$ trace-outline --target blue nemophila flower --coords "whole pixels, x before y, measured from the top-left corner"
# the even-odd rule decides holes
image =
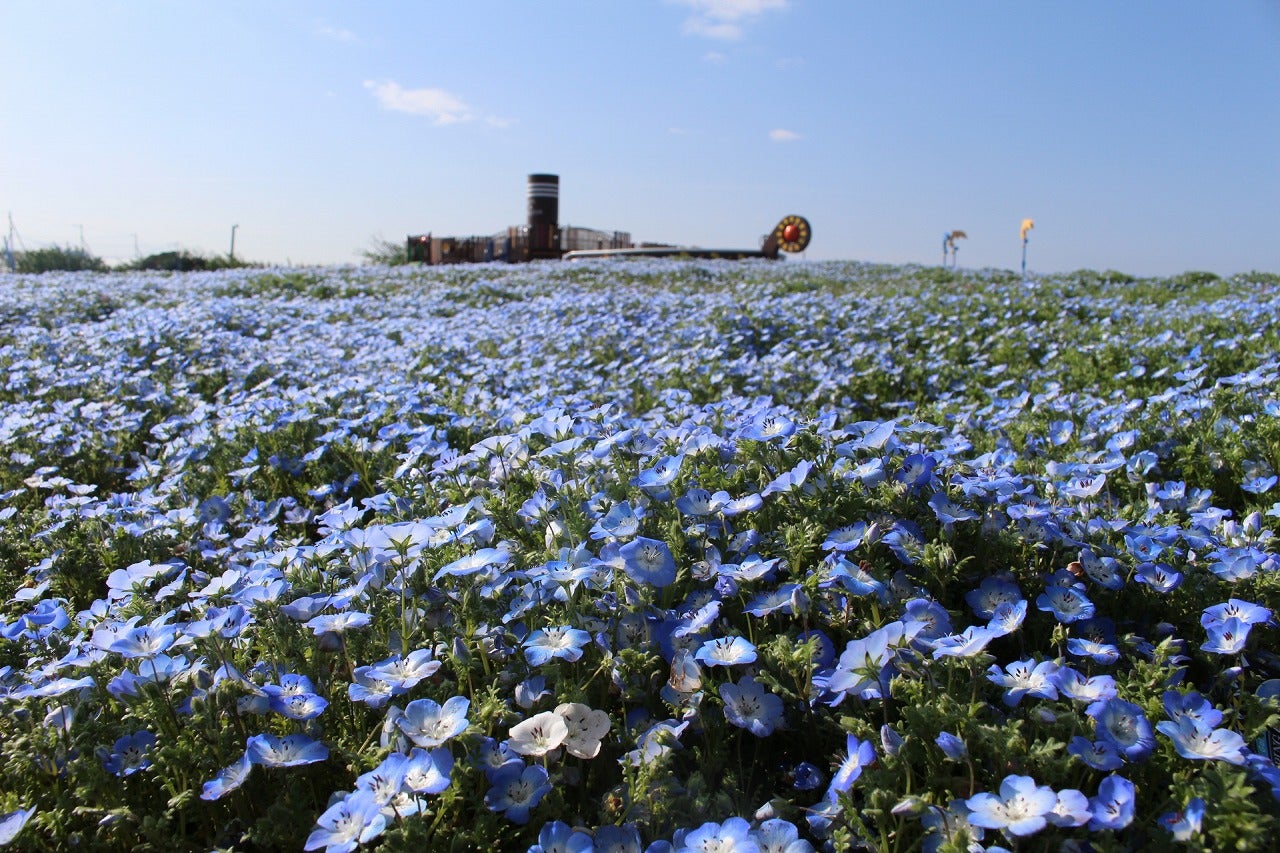
[[[745,665],[755,662],[757,656],[755,646],[742,636],[734,636],[705,641],[694,654],[696,660],[707,666],[724,666]]]
[[[340,635],[348,631],[366,627],[372,623],[372,617],[367,613],[354,611],[345,612],[316,616],[305,622],[304,627],[310,628],[315,635],[334,634]]]
[[[1154,736],[1151,724],[1139,706],[1118,698],[1114,698],[1094,703],[1086,709],[1086,713],[1095,720],[1095,735],[1097,739],[1112,746],[1124,756],[1126,760],[1135,762],[1147,759],[1154,747]]]
[[[808,762],[799,762],[788,775],[792,780],[792,786],[797,790],[813,790],[821,786],[825,780],[824,776],[820,768]]]
[[[550,690],[546,686],[546,680],[544,676],[538,675],[525,680],[517,684],[514,690],[514,697],[517,705],[525,710],[529,710],[541,700],[552,695]]]
[[[1134,579],[1139,582],[1162,594],[1170,592],[1180,586],[1183,580],[1183,575],[1165,564],[1151,563],[1143,563],[1135,569]]]
[[[1053,680],[1053,675],[1057,670],[1057,663],[1050,661],[1013,661],[1003,670],[994,662],[987,671],[987,678],[991,683],[1005,688],[1005,704],[1013,708],[1023,700],[1024,695],[1035,695],[1044,699],[1057,699],[1057,689]]]
[[[759,846],[752,837],[750,823],[741,817],[730,817],[721,823],[707,822],[692,830],[678,830],[673,837],[673,843],[676,853],[759,853]]]
[[[716,492],[713,496],[713,509],[720,514],[730,518],[749,512],[753,512],[760,509],[763,505],[763,497],[758,493],[751,493],[734,498],[730,498],[725,492]]]
[[[1202,650],[1217,654],[1232,655],[1242,652],[1247,642],[1250,629],[1250,625],[1235,617],[1229,617],[1223,621],[1211,623],[1205,627],[1208,639],[1200,646]]]
[[[770,412],[757,415],[736,433],[735,438],[767,442],[777,439],[784,439],[782,443],[796,432],[796,424],[784,415],[776,412]]]
[[[1091,703],[1112,698],[1118,694],[1113,676],[1108,675],[1088,676],[1068,666],[1059,666],[1053,676],[1054,683],[1061,694],[1073,700]]]
[[[507,741],[498,741],[493,738],[485,737],[480,739],[473,760],[473,764],[481,769],[491,784],[495,773],[505,767],[518,765],[523,767],[523,761],[511,748]]]
[[[665,542],[644,537],[637,538],[618,549],[624,571],[634,582],[659,588],[666,587],[676,580],[676,567],[673,555]]]
[[[1185,758],[1199,760],[1217,759],[1241,766],[1245,763],[1245,741],[1241,735],[1228,729],[1215,729],[1189,716],[1182,716],[1175,720],[1162,721],[1156,725],[1156,729],[1170,738],[1179,754]]]
[[[1075,425],[1073,421],[1068,420],[1052,421],[1048,426],[1048,437],[1051,443],[1055,446],[1060,446],[1068,442],[1074,433]]]
[[[37,809],[33,808],[19,809],[0,815],[0,847],[12,842],[25,826]]]
[[[831,555],[822,564],[827,576],[820,583],[820,587],[827,588],[837,584],[852,594],[860,596],[875,595],[883,600],[887,595],[884,583],[872,575],[860,564],[855,564],[841,556]]]
[[[149,658],[166,651],[173,645],[177,638],[179,626],[166,623],[167,616],[163,616],[154,622],[128,631],[111,643],[107,650],[119,653],[126,658]]]
[[[1115,830],[1124,828],[1132,822],[1135,810],[1135,789],[1133,783],[1123,777],[1111,775],[1100,782],[1098,796],[1089,799],[1092,816],[1087,827],[1093,831],[1104,829]]]
[[[812,853],[814,847],[807,841],[799,838],[799,828],[783,818],[770,818],[761,822],[751,833],[759,848],[760,853]]]
[[[683,454],[678,454],[673,456],[661,457],[648,469],[642,470],[638,476],[632,480],[632,484],[637,486],[656,497],[660,496],[678,475],[684,458]]]
[[[348,687],[348,695],[352,702],[361,702],[373,708],[379,708],[386,704],[393,695],[393,689],[390,683],[378,677],[373,666],[355,667],[353,674],[353,681]]]
[[[201,799],[214,801],[239,788],[248,777],[253,765],[246,751],[238,761],[221,770],[214,779],[204,783],[202,788]]]
[[[774,613],[779,613],[787,615],[795,615],[795,609],[793,605],[799,595],[803,594],[800,585],[793,583],[785,583],[774,589],[761,592],[754,596],[744,608],[745,612],[757,617],[764,617]]]
[[[1092,815],[1089,800],[1082,792],[1074,789],[1065,789],[1057,792],[1057,802],[1053,810],[1047,817],[1048,822],[1054,826],[1067,827],[1083,826],[1092,819]]]
[[[1223,713],[1215,707],[1198,691],[1192,690],[1184,694],[1173,689],[1163,693],[1162,702],[1166,712],[1171,720],[1177,722],[1184,718],[1188,718],[1200,724],[1210,727],[1218,726],[1223,721]]]
[[[588,833],[570,826],[562,821],[557,820],[543,825],[538,836],[538,843],[530,847],[526,853],[592,853],[595,849],[593,837]]]
[[[727,683],[720,686],[719,694],[724,704],[724,713],[727,721],[734,726],[745,729],[758,737],[767,737],[782,723],[784,706],[780,697],[768,692],[753,677],[745,677],[736,683]]]
[[[846,792],[860,776],[863,768],[873,763],[876,757],[873,745],[868,741],[863,741],[851,734],[846,735],[846,754],[834,772],[828,790],[828,796],[833,798],[836,794]]]
[[[949,635],[941,637],[934,641],[934,646],[932,655],[934,659],[940,659],[944,657],[970,657],[983,653],[990,641],[997,638],[1000,634],[985,626],[971,626],[959,634]]]
[[[1052,613],[1059,622],[1065,624],[1093,617],[1096,608],[1085,594],[1083,590],[1074,586],[1051,586],[1037,598],[1036,605],[1039,610]]]
[[[1107,589],[1116,590],[1123,588],[1125,580],[1120,564],[1114,557],[1097,555],[1088,547],[1081,549],[1079,561],[1083,569],[1090,579]]]
[[[433,579],[438,580],[446,575],[463,576],[474,574],[498,566],[505,566],[512,558],[511,553],[507,550],[495,548],[482,548],[471,554],[455,560],[439,569]]]
[[[929,487],[936,489],[938,484],[934,471],[937,461],[932,454],[918,453],[905,457],[902,462],[902,466],[896,475],[897,480],[913,490],[923,489]]]
[[[672,636],[676,638],[687,637],[695,637],[701,634],[713,625],[719,616],[722,603],[719,599],[712,599],[680,619],[678,625],[672,632]]]
[[[1003,602],[996,607],[986,628],[996,636],[1006,636],[1018,630],[1025,620],[1028,605],[1024,599],[1014,602]]]
[[[490,779],[491,786],[484,798],[485,805],[492,811],[503,813],[508,820],[521,825],[528,823],[531,811],[552,788],[547,770],[539,764],[529,765],[509,765],[497,770]]]
[[[627,823],[620,826],[616,825],[607,825],[597,828],[594,833],[594,853],[642,853],[642,850],[661,853],[651,845],[648,849],[644,847],[639,830],[634,824]]]
[[[1158,820],[1158,824],[1172,834],[1173,838],[1180,841],[1187,841],[1200,834],[1205,811],[1205,803],[1199,796],[1190,800],[1182,810],[1164,814]]]
[[[991,619],[999,605],[1005,603],[1013,604],[1024,599],[1016,583],[1011,580],[990,576],[983,580],[977,589],[969,591],[965,596],[965,600],[969,605],[978,619]]]
[[[636,512],[628,501],[621,501],[610,508],[608,512],[592,526],[590,533],[592,539],[611,539],[622,540],[632,538],[639,530],[640,522],[643,517],[643,510]]]
[[[652,763],[676,749],[683,747],[679,739],[689,725],[689,720],[678,723],[673,719],[655,723],[636,737],[637,749],[630,751],[619,759],[620,763],[635,766]]]
[[[1271,617],[1271,613],[1269,609],[1253,603],[1236,599],[1231,599],[1227,602],[1209,607],[1204,610],[1201,619],[1201,625],[1207,628],[1215,624],[1225,624],[1227,620],[1234,618],[1240,623],[1248,626],[1267,623]]]
[[[969,508],[956,504],[949,499],[944,492],[938,491],[929,498],[928,503],[938,520],[949,532],[956,522],[976,520],[981,517],[979,513]]]
[[[922,598],[912,598],[905,603],[902,621],[917,640],[932,640],[950,633],[952,627],[949,613],[938,602]]]
[[[963,740],[950,732],[942,731],[935,739],[936,744],[948,759],[955,761],[961,761],[965,759],[968,753],[967,746]]]
[[[359,790],[348,794],[332,805],[318,818],[316,827],[307,838],[304,850],[309,851],[322,849],[327,853],[349,853],[361,844],[367,843],[382,834],[386,826],[386,817],[382,812],[382,805],[369,791]]]
[[[1240,484],[1240,488],[1244,491],[1254,494],[1261,494],[1265,493],[1275,486],[1280,481],[1280,477],[1273,475],[1262,475],[1253,477],[1246,480]]]
[[[310,720],[322,713],[328,706],[328,701],[314,693],[311,681],[305,676],[294,674],[287,674],[281,677],[279,684],[269,684],[262,687],[261,692],[267,696],[270,710],[294,720]]]
[[[400,793],[404,783],[404,775],[408,757],[402,752],[391,752],[374,769],[360,775],[356,780],[356,789],[369,792],[381,806],[386,806]]]
[[[468,697],[456,696],[446,701],[443,707],[427,697],[409,702],[396,719],[396,725],[417,746],[425,748],[438,747],[465,730],[470,723],[466,716],[470,703]]]
[[[591,641],[591,635],[586,631],[568,626],[561,626],[535,630],[523,643],[526,658],[532,666],[540,666],[553,658],[559,658],[572,662],[580,659],[583,655],[583,647]]]
[[[675,504],[677,509],[684,515],[695,517],[704,517],[712,514],[717,510],[713,503],[713,494],[707,490],[697,487],[692,487],[685,494],[676,500]]]
[[[246,753],[253,764],[276,768],[281,767],[291,767],[320,762],[328,759],[329,751],[326,745],[303,734],[292,734],[284,736],[278,736],[268,733],[250,736],[246,744]]]
[[[1049,816],[1057,805],[1058,797],[1050,787],[1037,785],[1034,779],[1028,776],[1008,775],[1001,783],[998,795],[985,792],[966,799],[965,804],[969,811],[968,820],[972,825],[986,828],[1003,830],[1014,836],[1024,836],[1034,834],[1045,827]]]
[[[863,522],[856,523],[838,528],[830,532],[821,546],[823,550],[841,552],[846,552],[856,549],[864,540],[867,530],[867,524]]]
[[[1065,495],[1078,499],[1085,499],[1096,496],[1106,484],[1106,474],[1094,474],[1075,477],[1068,481],[1059,485],[1059,490]]]
[[[866,637],[849,642],[837,662],[836,666],[827,678],[826,689],[837,696],[832,702],[837,705],[847,692],[865,698],[878,698],[881,693],[881,681],[886,669],[891,663],[897,650],[909,644],[917,634],[923,623],[894,621],[874,631]]]
[[[760,494],[762,498],[779,493],[787,493],[803,485],[812,469],[812,463],[807,460],[802,460],[789,471],[778,476],[763,489]]]
[[[1110,743],[1102,741],[1090,741],[1082,736],[1074,736],[1068,744],[1067,750],[1068,754],[1078,757],[1091,768],[1102,771],[1109,771],[1119,769],[1124,764],[1124,759],[1119,750]]]
[[[155,735],[148,731],[142,730],[133,734],[124,736],[116,740],[109,753],[103,756],[103,765],[107,771],[118,776],[127,776],[151,766],[150,751],[156,741]]]
[[[442,663],[435,659],[433,650],[424,648],[413,651],[406,656],[394,655],[375,664],[367,669],[371,675],[389,684],[394,695],[399,695],[407,691],[440,669]]]
[[[1118,647],[1112,644],[1100,642],[1090,638],[1073,637],[1067,640],[1067,653],[1077,657],[1087,657],[1100,664],[1109,665],[1114,663],[1118,660],[1120,655]]]
[[[428,750],[415,747],[410,752],[403,766],[402,788],[417,794],[438,794],[447,789],[450,783],[454,760],[452,753],[445,747]]]

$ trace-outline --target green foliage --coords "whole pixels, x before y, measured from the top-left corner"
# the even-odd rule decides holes
[[[370,239],[370,244],[359,252],[365,263],[373,265],[397,266],[407,264],[408,260],[405,246],[379,237]]]
[[[173,250],[149,255],[121,265],[118,269],[133,271],[159,271],[180,272],[231,269],[253,266],[250,262],[221,255],[204,256],[184,250]]]
[[[99,258],[91,254],[85,248],[55,245],[50,247],[14,253],[15,271],[19,273],[42,273],[56,271],[102,271],[106,269],[105,263]]]

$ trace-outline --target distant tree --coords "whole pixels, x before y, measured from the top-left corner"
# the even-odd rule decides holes
[[[208,260],[198,255],[194,255],[186,251],[169,251],[150,255],[130,263],[126,268],[137,270],[159,270],[182,271],[204,270],[209,267]]]
[[[132,271],[169,271],[182,272],[212,270],[253,266],[253,263],[238,258],[232,259],[224,255],[218,255],[207,257],[184,250],[173,250],[146,256],[118,266],[117,269]]]
[[[408,263],[405,246],[377,237],[373,237],[368,248],[360,250],[360,254],[368,264],[391,265],[400,265]]]
[[[20,273],[42,273],[52,271],[77,271],[81,270],[102,271],[108,269],[103,261],[82,248],[64,247],[55,245],[51,247],[25,251],[14,254],[15,270]]]

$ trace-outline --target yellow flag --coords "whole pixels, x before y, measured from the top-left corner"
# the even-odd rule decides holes
[[[1027,238],[1027,232],[1034,227],[1034,220],[1029,218],[1022,220],[1021,229],[1021,238],[1025,241]]]

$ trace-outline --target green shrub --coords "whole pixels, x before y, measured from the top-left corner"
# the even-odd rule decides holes
[[[105,262],[82,248],[54,246],[48,248],[32,250],[16,253],[14,257],[16,273],[42,273],[52,271],[102,271],[106,269]]]

